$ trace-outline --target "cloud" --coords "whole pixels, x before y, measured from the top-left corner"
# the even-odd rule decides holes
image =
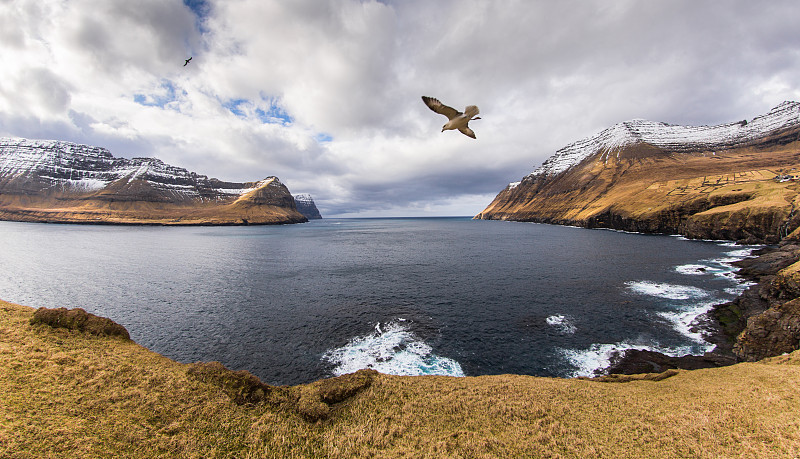
[[[800,34],[795,24],[800,8],[793,0],[775,0],[765,4],[740,0],[718,3],[683,0],[526,2],[521,0],[481,1],[264,0],[103,2],[18,0],[0,3],[0,135],[59,138],[104,146],[119,156],[156,156],[172,164],[222,179],[244,181],[277,174],[293,192],[311,192],[324,215],[421,215],[478,213],[502,187],[530,172],[560,147],[626,119],[639,118],[682,124],[714,124],[755,117],[786,99],[799,100]],[[457,132],[439,132],[445,119],[427,109],[419,98],[426,94],[460,109],[472,103],[480,106],[483,119],[470,123],[479,138],[473,141]]]

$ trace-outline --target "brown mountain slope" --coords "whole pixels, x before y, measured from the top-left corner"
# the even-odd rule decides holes
[[[690,237],[774,242],[800,226],[800,219],[794,216],[798,202],[798,183],[794,181],[780,181],[779,176],[800,174],[800,127],[795,126],[759,139],[721,149],[685,148],[676,149],[658,147],[644,142],[637,142],[612,150],[602,149],[570,168],[553,176],[533,174],[501,191],[490,205],[475,218],[539,222],[608,228],[642,232],[679,233]]]
[[[300,223],[308,220],[296,210],[294,198],[277,177],[269,177],[258,182],[226,182],[167,164],[155,158],[117,158],[104,148],[53,140],[32,140],[16,138],[0,138],[0,220],[43,222],[187,225]]]
[[[76,223],[191,225],[222,225],[298,223],[308,221],[295,208],[292,196],[284,185],[274,178],[255,184],[257,188],[241,196],[215,200],[165,199],[162,194],[155,192],[145,180],[137,180],[125,187],[127,192],[120,192],[112,187],[94,193],[78,194],[71,192],[53,192],[29,195],[17,194],[0,194],[0,220],[39,222]]]

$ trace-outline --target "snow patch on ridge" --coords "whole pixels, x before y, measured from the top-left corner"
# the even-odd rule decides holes
[[[294,195],[294,197],[295,201],[305,203],[312,204],[314,203],[313,199],[311,195],[307,193],[300,193],[296,195]]]
[[[18,178],[33,179],[45,188],[86,192],[99,191],[111,183],[121,179],[146,181],[154,188],[194,198],[215,199],[240,196],[267,185],[281,187],[281,182],[275,177],[269,177],[256,183],[227,183],[191,172],[183,168],[172,166],[156,158],[115,158],[107,149],[57,140],[32,140],[20,138],[0,137],[0,182],[7,182]]]

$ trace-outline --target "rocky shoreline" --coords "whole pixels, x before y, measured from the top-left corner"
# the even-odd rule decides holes
[[[652,351],[640,350],[630,350],[618,356],[604,372],[610,374],[660,373],[670,369],[693,369],[719,367],[746,361],[756,361],[790,352],[800,347],[800,262],[800,241],[786,239],[777,245],[765,247],[754,252],[755,257],[743,259],[732,264],[740,268],[737,274],[753,284],[734,301],[717,305],[702,318],[698,327],[703,329],[707,341],[716,345],[715,349],[701,356],[674,357]]]

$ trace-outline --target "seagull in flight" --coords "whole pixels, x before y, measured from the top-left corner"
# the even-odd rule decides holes
[[[442,104],[438,99],[425,96],[421,96],[423,101],[432,111],[446,116],[449,120],[442,128],[442,133],[446,130],[452,130],[456,129],[471,138],[476,139],[475,133],[468,127],[468,122],[472,120],[477,120],[482,118],[475,116],[479,114],[478,106],[472,105],[466,107],[464,113],[460,112],[453,108]]]
[[[185,59],[185,61],[184,68],[192,59],[192,57],[191,57],[187,59]]]

